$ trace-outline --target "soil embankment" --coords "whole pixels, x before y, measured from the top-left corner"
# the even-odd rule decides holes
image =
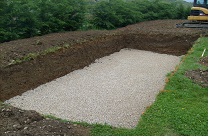
[[[0,92],[1,90],[0,101],[4,101],[17,95],[21,94],[27,90],[35,88],[40,85],[67,74],[73,71],[87,66],[96,60],[95,59],[103,57],[119,51],[123,48],[131,48],[156,52],[174,55],[183,55],[189,50],[195,40],[201,35],[207,33],[203,30],[199,29],[175,28],[176,24],[183,21],[178,20],[160,20],[156,21],[144,22],[111,31],[88,31],[82,32],[82,31],[66,33],[59,33],[42,36],[20,40],[0,44],[0,50],[1,54],[0,59]],[[63,47],[57,51],[45,55],[41,55],[32,60],[19,64],[7,66],[11,61],[22,57],[32,53],[37,53],[56,46]]]

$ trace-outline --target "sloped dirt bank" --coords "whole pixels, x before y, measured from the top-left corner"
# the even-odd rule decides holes
[[[129,34],[124,36],[124,40],[126,44],[126,47],[131,48],[150,51],[158,53],[169,54],[178,56],[186,54],[186,53],[191,47],[193,43],[198,37],[199,36],[193,36],[189,35],[183,36],[174,36],[170,34],[149,34],[151,35],[143,34]]]
[[[50,47],[55,46],[51,43],[61,46],[66,43],[72,45],[67,48],[64,47],[53,53],[50,53],[46,55],[39,56],[33,60],[19,64],[0,68],[0,92],[1,90],[0,100],[4,101],[31,89],[35,88],[40,85],[62,76],[73,71],[89,65],[97,59],[111,54],[118,51],[123,48],[132,48],[151,51],[161,53],[176,55],[184,55],[192,45],[195,40],[203,34],[203,30],[197,29],[175,28],[176,23],[180,23],[180,20],[161,20],[157,21],[153,21],[136,24],[108,32],[106,31],[97,33],[80,32],[76,35],[66,33],[60,35],[59,33],[52,35],[53,37],[49,37],[51,35],[36,37],[36,41],[32,38],[4,43],[0,45],[0,51],[4,57],[0,57],[4,63],[14,58],[26,55],[31,52],[42,51]],[[39,48],[31,47],[32,49],[25,50],[26,44],[32,45],[36,42],[38,45],[37,39],[41,41]],[[40,48],[44,43],[45,45],[40,49]],[[11,45],[13,48],[11,53]],[[77,43],[74,42],[78,39]]]
[[[32,89],[40,85],[62,76],[68,73],[73,71],[84,67],[90,64],[95,61],[95,59],[111,54],[120,50],[124,46],[118,44],[118,40],[114,36],[113,38],[97,41],[87,43],[84,45],[77,45],[71,48],[65,49],[61,49],[57,52],[48,54],[44,56],[40,56],[35,59],[28,62],[25,62],[21,64],[9,66],[5,68],[1,69],[0,74],[2,80],[1,83],[1,91],[0,100],[3,101],[20,94],[30,89]]]

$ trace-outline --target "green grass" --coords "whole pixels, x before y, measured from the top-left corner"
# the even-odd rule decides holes
[[[195,136],[199,135],[204,136],[208,135],[208,88],[204,88],[194,83],[184,75],[187,70],[203,69],[207,69],[207,68],[198,63],[204,49],[206,47],[206,52],[204,56],[208,56],[208,38],[199,38],[193,47],[186,56],[182,58],[182,61],[179,66],[177,71],[168,75],[170,81],[166,84],[164,92],[159,93],[155,101],[149,109],[142,115],[137,127],[134,129],[130,129],[112,128],[111,126],[103,125],[93,125],[92,135],[115,135],[119,136],[123,135],[128,136],[136,135],[147,136],[170,135],[178,135]]]
[[[93,126],[85,122],[75,122],[65,119],[59,118],[49,114],[47,114],[42,116],[45,118],[49,118],[55,120],[57,120],[64,123],[70,122],[72,124],[77,124],[85,127],[89,127]]]

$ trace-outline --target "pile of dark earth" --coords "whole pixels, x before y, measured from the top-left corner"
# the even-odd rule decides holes
[[[23,110],[10,106],[2,104],[1,106],[0,104],[0,135],[3,136],[86,136],[90,135],[90,128],[68,122],[60,121],[54,119],[48,118],[46,118],[37,113],[37,112],[29,110]]]

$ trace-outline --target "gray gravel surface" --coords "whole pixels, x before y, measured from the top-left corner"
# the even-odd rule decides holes
[[[180,61],[180,57],[170,55],[153,53],[152,52],[129,49],[122,49],[121,51],[97,60],[91,65],[80,70],[74,71],[64,76],[53,81],[40,86],[33,90],[30,90],[5,102],[8,103],[16,107],[28,110],[35,110],[42,114],[50,114],[56,116],[56,117],[73,121],[79,121],[91,123],[98,123],[103,124],[105,123],[116,127],[133,128],[137,125],[141,115],[145,110],[147,106],[150,106],[155,100],[155,98],[159,92],[164,87],[166,74],[173,70]]]

